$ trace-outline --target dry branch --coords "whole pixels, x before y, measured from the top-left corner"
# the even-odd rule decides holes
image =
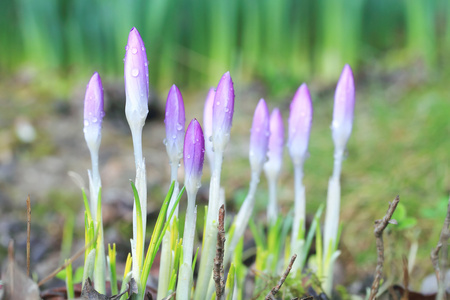
[[[216,299],[221,300],[224,294],[224,269],[223,265],[224,253],[225,235],[224,224],[224,220],[225,212],[224,205],[222,205],[219,211],[218,226],[217,241],[216,252],[216,256],[214,259],[214,265],[213,276],[215,284],[216,292]]]
[[[378,292],[379,285],[382,275],[383,266],[384,260],[384,255],[383,232],[389,223],[396,208],[399,202],[399,195],[393,201],[393,202],[389,204],[389,207],[384,217],[380,220],[375,220],[375,227],[374,234],[376,239],[377,255],[377,263],[375,277],[371,289],[369,300],[374,300]]]
[[[29,194],[26,201],[27,209],[27,239],[26,250],[27,270],[27,276],[30,276],[30,249],[31,229],[31,207],[30,198]]]
[[[446,299],[445,290],[445,273],[447,267],[448,247],[448,240],[450,237],[450,197],[447,209],[447,213],[440,235],[438,243],[436,248],[432,249],[430,256],[435,272],[438,284],[438,294],[436,299]],[[439,254],[441,251],[441,261],[439,261]],[[445,271],[441,272],[441,267]]]
[[[276,294],[280,289],[290,272],[291,269],[297,257],[297,256],[295,253],[291,258],[287,268],[286,269],[279,281],[277,285],[266,295],[265,300],[269,300],[274,299],[274,297]]]

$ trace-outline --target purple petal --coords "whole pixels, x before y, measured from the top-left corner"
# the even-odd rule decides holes
[[[311,97],[307,86],[304,82],[296,92],[290,105],[290,113],[288,122],[289,124],[289,133],[288,148],[291,156],[295,163],[302,163],[306,158],[311,126],[312,124],[313,109]]]

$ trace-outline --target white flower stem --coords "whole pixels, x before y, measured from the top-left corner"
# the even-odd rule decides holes
[[[134,203],[133,208],[133,233],[134,253],[132,253],[133,258],[132,263],[132,276],[139,284],[139,280],[143,266],[138,263],[143,261],[143,257],[145,244],[146,222],[147,212],[147,193],[146,176],[145,161],[142,152],[142,131],[143,123],[142,126],[135,127],[131,127],[131,129],[136,168],[136,173],[135,184],[138,194],[140,202],[142,215],[142,236],[144,240],[139,242],[137,240],[137,231],[136,208]],[[136,247],[138,244],[143,246],[139,249]]]
[[[294,216],[292,232],[291,241],[291,248],[297,242],[299,235],[300,231],[305,232],[305,220],[306,208],[305,193],[305,189],[302,182],[303,176],[303,164],[294,164],[294,187],[295,191],[294,206]],[[301,255],[298,252],[297,255]]]
[[[200,262],[200,267],[194,299],[199,300],[207,299],[206,296],[208,289],[209,282],[212,277],[213,260],[215,256],[217,235],[217,225],[220,197],[220,182],[223,157],[223,152],[219,149],[215,149],[214,158],[214,166],[210,184],[208,211],[202,249],[202,258]]]
[[[254,170],[252,172],[249,190],[247,195],[233,223],[235,227],[234,232],[232,237],[229,237],[230,241],[228,245],[225,250],[225,254],[224,265],[227,265],[236,246],[240,239],[243,235],[248,224],[248,222],[253,212],[256,191],[258,184],[260,180],[260,170]]]
[[[277,221],[278,215],[277,191],[277,177],[272,176],[268,179],[269,200],[267,208],[267,219],[269,224],[273,225]]]
[[[339,222],[340,200],[340,177],[344,152],[343,149],[335,149],[334,156],[334,166],[333,173],[329,181],[327,197],[327,203],[325,220],[323,245],[324,251],[323,262],[325,274],[324,291],[329,295],[331,294],[332,284],[332,276],[334,260],[329,259],[334,253],[328,253],[329,249],[334,252],[338,232]]]
[[[195,204],[195,198],[198,191],[188,191],[187,198],[188,196],[188,201],[183,238],[183,260],[181,265],[180,270],[177,289],[177,299],[182,300],[189,300],[192,286],[193,275],[192,270],[192,260],[196,223],[196,218],[197,210]]]
[[[260,178],[261,168],[252,171],[251,179],[248,193],[233,223],[232,228],[234,227],[234,231],[232,236],[228,236],[226,241],[225,248],[224,261],[223,263],[226,267],[230,262],[233,253],[239,241],[243,235],[248,224],[248,222],[252,214],[254,205],[256,191]],[[207,295],[205,299],[210,299],[214,292],[214,282],[212,277],[210,277],[208,290]],[[217,238],[217,225],[216,227],[216,240]]]
[[[96,247],[96,251],[94,267],[94,282],[97,291],[104,294],[106,291],[105,281],[106,261],[104,243],[103,228],[101,207],[98,207],[99,195],[100,197],[101,180],[99,170],[98,147],[94,149],[90,148],[90,151],[92,166],[91,172],[88,171],[90,188],[90,200],[92,216],[96,228],[98,228],[98,233]]]

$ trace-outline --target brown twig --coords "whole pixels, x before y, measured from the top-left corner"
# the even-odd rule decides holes
[[[8,266],[10,277],[10,281],[9,283],[10,285],[11,296],[12,298],[15,290],[14,285],[14,241],[12,240],[10,240],[8,247],[8,259],[9,261]]]
[[[214,259],[214,267],[213,274],[214,272],[213,278],[215,283],[216,293],[216,299],[221,300],[224,294],[224,268],[223,266],[224,252],[225,234],[224,225],[225,209],[223,204],[219,211],[218,226],[217,241],[216,252],[216,256]]]
[[[408,300],[409,298],[409,288],[408,290],[409,282],[409,278],[408,265],[408,261],[405,255],[402,257],[403,265],[403,276],[404,292],[401,298],[401,300]]]
[[[85,251],[88,247],[90,247],[97,238],[96,236],[93,240],[82,248],[70,258],[62,265],[55,270],[39,282],[38,285],[39,287],[55,276],[62,270],[64,269],[70,264],[81,256]]]
[[[441,269],[446,270],[447,266],[448,246],[448,240],[450,237],[450,228],[449,230],[450,222],[450,197],[449,200],[446,217],[442,228],[437,246],[431,251],[430,256],[435,272],[438,284],[438,294],[436,299],[446,299],[445,286],[445,278],[446,272],[441,272]],[[441,251],[441,260],[439,263],[439,254]]]
[[[30,197],[29,194],[26,201],[27,209],[27,242],[26,249],[27,269],[27,275],[29,278],[30,274],[30,249],[31,229],[31,208]]]
[[[277,285],[266,295],[265,300],[269,300],[273,299],[276,294],[280,289],[290,272],[291,269],[297,257],[297,256],[295,253],[291,258],[289,264],[279,281]]]
[[[383,232],[389,223],[396,208],[399,202],[399,195],[393,200],[393,202],[389,204],[389,207],[383,219],[375,221],[375,227],[374,234],[376,239],[377,255],[378,256],[375,277],[371,289],[369,300],[374,300],[378,292],[379,285],[382,275],[383,266],[384,260],[384,255]]]

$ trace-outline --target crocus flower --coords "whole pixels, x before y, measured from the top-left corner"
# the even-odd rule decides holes
[[[307,85],[303,83],[296,92],[290,105],[290,113],[288,122],[289,126],[288,149],[294,164],[302,164],[306,158],[312,120],[313,110],[311,98]]]
[[[173,85],[170,90],[167,98],[165,112],[165,120],[164,120],[166,131],[166,147],[171,163],[177,164],[182,157],[183,153],[184,132],[185,126],[185,110],[182,95],[176,85]]]
[[[264,164],[264,169],[267,176],[277,177],[281,169],[283,157],[284,141],[284,128],[282,116],[280,110],[276,107],[272,112],[270,116],[270,134],[268,144],[268,151],[267,155],[269,160]]]
[[[185,183],[186,189],[188,193],[192,190],[196,191],[199,187],[201,178],[204,160],[204,155],[205,149],[204,138],[202,129],[199,123],[196,119],[193,119],[188,126],[185,137],[184,142],[184,151],[183,151],[185,170]]]
[[[138,128],[143,126],[148,112],[149,80],[148,82],[148,64],[145,47],[142,39],[137,29],[133,27],[129,34],[124,62],[124,74],[126,98],[126,106],[125,108],[126,116],[131,128],[137,126]]]
[[[100,145],[101,137],[101,130],[102,120],[105,114],[104,111],[104,102],[102,82],[99,75],[96,71],[91,78],[87,86],[84,103],[84,130],[85,139],[89,148],[97,152]]]
[[[250,146],[249,157],[250,163],[252,170],[260,170],[265,162],[267,158],[268,142],[270,134],[270,121],[269,112],[265,100],[261,98],[255,110],[253,120],[251,131],[250,140]]]
[[[355,91],[353,74],[351,68],[347,63],[344,67],[336,87],[334,104],[333,119],[331,127],[333,140],[336,148],[343,151],[352,131],[353,116],[355,101]]]
[[[232,120],[234,111],[234,89],[232,80],[229,72],[226,72],[222,77],[217,87],[217,88],[214,100],[213,113],[213,144],[215,150],[223,151],[229,140],[229,137],[232,124]]]
[[[205,101],[203,119],[203,126],[205,138],[205,148],[209,161],[211,169],[214,162],[214,157],[212,140],[213,126],[213,108],[215,95],[216,93],[214,88],[210,88],[207,96]]]

